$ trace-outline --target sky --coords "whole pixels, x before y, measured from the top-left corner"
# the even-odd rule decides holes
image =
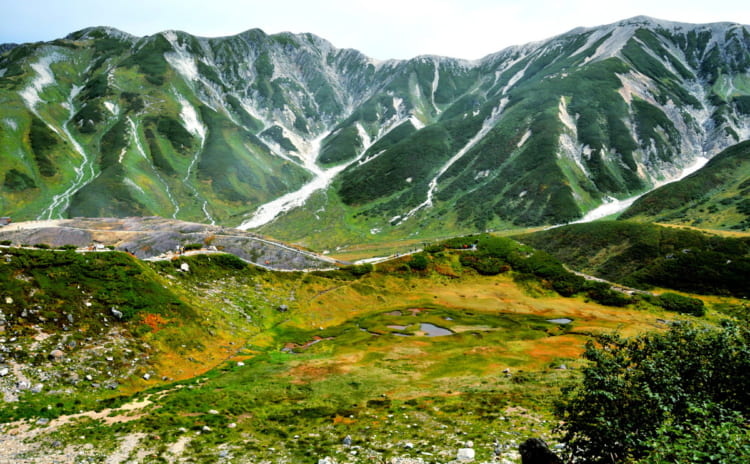
[[[545,39],[579,27],[593,27],[640,15],[681,22],[702,23],[726,21],[750,25],[750,3],[745,0],[632,0],[610,2],[595,0],[275,0],[0,0],[0,43],[18,43],[53,40],[89,26],[111,26],[137,36],[149,35],[166,30],[181,30],[198,36],[211,37],[233,35],[249,29],[259,28],[270,34],[287,31],[296,33],[311,32],[329,41],[338,48],[354,48],[375,59],[404,59],[426,54],[476,59],[512,46]]]

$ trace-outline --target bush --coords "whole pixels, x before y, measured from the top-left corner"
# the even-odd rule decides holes
[[[703,301],[699,299],[684,296],[674,293],[665,293],[659,296],[658,302],[665,310],[688,314],[700,317],[704,315],[706,311]]]
[[[198,250],[202,249],[203,248],[203,244],[199,243],[189,243],[191,244],[187,244],[183,247],[185,251]]]
[[[640,460],[659,452],[653,445],[675,438],[675,447],[691,434],[690,430],[707,432],[722,418],[736,417],[735,427],[725,432],[731,436],[748,437],[746,423],[750,409],[750,377],[746,374],[750,368],[750,333],[746,327],[731,324],[719,329],[680,323],[667,332],[648,334],[626,340],[616,335],[603,335],[587,343],[584,358],[592,363],[583,370],[583,379],[579,385],[564,389],[563,398],[556,411],[563,422],[564,439],[577,462],[613,464]],[[736,462],[735,449],[729,446],[713,446],[710,433],[703,433],[703,443],[695,443],[695,449],[712,449],[717,455],[709,459],[678,459],[677,455],[686,456],[687,449],[676,450],[673,456],[662,456],[651,462]]]
[[[422,271],[428,268],[429,263],[429,259],[425,253],[419,253],[412,255],[411,260],[407,263],[409,267],[413,270]]]
[[[587,281],[585,284],[586,294],[590,299],[600,304],[610,306],[617,306],[622,307],[632,302],[630,298],[622,293],[611,289],[610,285],[603,282],[593,281]]]
[[[661,464],[667,462],[681,463],[714,462],[725,464],[745,464],[750,461],[750,431],[744,423],[741,415],[735,412],[726,411],[713,405],[707,405],[702,408],[695,408],[696,418],[678,426],[668,423],[661,427],[653,444],[651,453],[640,464]]]
[[[374,270],[374,266],[370,263],[366,263],[362,264],[354,265],[344,268],[347,270],[354,276],[361,276],[369,273]]]
[[[424,247],[424,252],[432,254],[438,253],[443,251],[446,248],[441,244],[429,244]]]

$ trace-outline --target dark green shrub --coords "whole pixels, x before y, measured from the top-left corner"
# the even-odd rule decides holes
[[[602,305],[623,307],[631,303],[632,301],[629,297],[622,293],[611,289],[610,285],[604,282],[592,281],[587,281],[584,286],[587,296],[592,300]]]
[[[421,271],[427,269],[429,263],[429,259],[425,253],[418,253],[411,256],[411,260],[407,263],[409,267],[413,270]]]
[[[705,307],[703,301],[699,299],[684,296],[674,293],[665,293],[660,295],[658,300],[660,305],[666,310],[697,316],[699,317],[705,315]]]
[[[444,250],[445,249],[444,245],[440,244],[428,244],[430,245],[426,245],[423,249],[424,252],[432,254],[438,253]]]
[[[51,157],[60,142],[57,136],[43,121],[36,117],[32,117],[32,120],[29,135],[29,140],[40,174],[45,177],[49,177],[53,176],[57,173],[57,169]]]
[[[195,250],[199,250],[203,248],[203,244],[201,243],[191,243],[183,246],[184,250],[187,251]]]
[[[26,174],[15,169],[11,169],[6,173],[3,185],[8,191],[17,192],[32,188],[37,188],[36,184],[32,178]]]
[[[584,357],[591,364],[583,369],[583,379],[579,385],[564,390],[563,399],[557,409],[558,416],[563,422],[564,440],[578,462],[611,464],[623,462],[635,462],[659,452],[654,446],[674,438],[673,446],[692,446],[696,450],[711,449],[717,454],[709,459],[699,457],[680,459],[676,456],[688,456],[689,449],[675,449],[675,455],[662,455],[660,462],[737,462],[737,453],[747,449],[748,430],[746,424],[750,410],[750,376],[746,375],[750,367],[750,334],[746,327],[730,324],[720,329],[682,324],[673,326],[667,333],[652,333],[626,340],[616,335],[603,335],[587,343]],[[713,446],[710,431],[722,418],[731,419],[730,429],[724,431],[730,440],[737,439],[745,445],[740,449],[730,446]]]
[[[361,276],[369,273],[374,270],[374,266],[370,263],[364,263],[362,264],[354,265],[344,268],[349,271],[352,275],[357,276]]]
[[[496,275],[503,272],[507,272],[510,268],[504,261],[499,258],[492,256],[483,256],[475,261],[472,266],[478,272],[483,275]]]

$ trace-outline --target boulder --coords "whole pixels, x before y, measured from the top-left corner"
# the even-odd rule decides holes
[[[284,304],[282,304],[277,307],[277,311],[282,312],[287,312],[289,309],[288,305]]]
[[[62,361],[64,357],[64,353],[63,351],[59,349],[54,349],[56,350],[51,351],[48,356],[51,361],[56,362],[60,362]]]
[[[548,448],[547,444],[542,440],[538,438],[529,438],[520,445],[519,449],[521,456],[521,460],[522,464],[562,464],[561,458]]]
[[[469,462],[474,461],[475,457],[475,450],[472,448],[460,448],[457,453],[457,461],[462,462]]]

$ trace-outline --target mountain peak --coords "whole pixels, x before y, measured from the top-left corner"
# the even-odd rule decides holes
[[[115,28],[106,26],[94,26],[92,27],[88,27],[72,33],[66,36],[65,39],[70,40],[97,39],[107,37],[130,40],[136,37],[133,35]]]

